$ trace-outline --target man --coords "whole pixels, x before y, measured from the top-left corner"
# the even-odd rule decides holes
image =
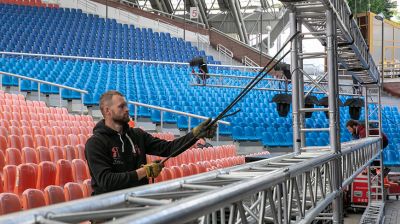
[[[365,126],[354,120],[349,120],[346,124],[346,126],[348,130],[352,135],[353,139],[365,138],[366,136],[366,131]],[[382,145],[384,149],[388,144],[388,140],[387,136],[383,133],[382,134]],[[370,130],[369,133],[371,135],[379,135],[379,130]]]
[[[210,123],[211,119],[209,119],[193,129],[193,131],[184,136],[173,141],[166,141],[154,137],[142,130],[137,128],[131,128],[128,126],[129,118],[129,112],[127,103],[122,94],[116,91],[108,91],[101,96],[100,101],[100,109],[104,119],[96,124],[93,135],[88,140],[85,147],[85,154],[88,164],[92,181],[93,195],[95,195],[137,186],[148,184],[148,178],[154,178],[158,176],[164,166],[159,162],[152,162],[146,165],[146,154],[162,156],[167,157],[180,147],[190,141],[192,146],[199,138],[212,138],[215,134],[216,126],[212,126],[207,131],[205,127]]]

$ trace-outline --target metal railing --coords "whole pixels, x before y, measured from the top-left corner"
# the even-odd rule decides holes
[[[246,56],[245,55],[242,59],[242,63],[246,66],[253,67],[260,67],[259,65],[248,57]]]
[[[381,152],[380,147],[380,139],[370,137],[342,144],[342,153],[331,153],[327,147],[315,147],[315,151],[298,155],[294,153],[228,168],[221,169],[201,174],[145,186],[118,191],[89,198],[30,210],[0,217],[0,222],[9,223],[21,223],[37,221],[37,223],[66,222],[79,222],[90,219],[105,219],[114,217],[112,223],[184,223],[194,220],[201,220],[205,223],[224,223],[229,220],[229,223],[293,223],[310,223],[314,220],[332,220],[332,213],[324,212],[326,207],[333,202],[334,198],[339,197],[346,186],[372,162]],[[343,175],[343,182],[339,183],[342,188],[334,189],[333,173],[337,171],[337,166],[348,168]]]
[[[44,84],[57,87],[59,88],[59,106],[62,107],[62,89],[70,90],[72,91],[79,92],[81,96],[81,112],[83,115],[83,94],[88,94],[88,91],[71,87],[54,83],[38,79],[28,77],[20,75],[7,72],[0,71],[0,87],[2,90],[3,86],[2,79],[3,81],[3,75],[14,77],[18,79],[18,91],[21,92],[21,80],[26,80],[36,82],[38,85],[38,99],[40,102],[41,96],[41,84]]]
[[[119,20],[124,21],[124,17],[125,18],[127,23],[133,24],[135,23],[139,23],[139,16],[133,14],[120,9],[118,9],[119,19]]]
[[[88,1],[84,0],[77,0],[77,8],[81,8],[85,10],[86,10],[86,12],[98,13],[97,12],[97,5]]]
[[[169,33],[174,34],[177,36],[179,36],[180,30],[180,28],[166,21],[159,19],[155,20],[157,21],[157,26],[158,32],[160,32],[160,28],[166,28]]]
[[[222,61],[222,59],[221,55],[223,55],[229,58],[230,60],[230,64],[233,64],[233,52],[221,44],[218,44],[217,46],[217,50],[219,53],[219,59],[217,60]]]
[[[175,110],[163,107],[156,106],[132,101],[128,101],[128,104],[130,104],[134,105],[134,117],[135,121],[137,121],[138,113],[138,107],[144,107],[160,111],[160,125],[161,131],[163,128],[164,118],[163,114],[166,112],[186,116],[188,117],[188,131],[192,130],[191,129],[191,118],[194,118],[206,120],[209,118],[204,116],[189,113]],[[219,124],[231,125],[230,124],[230,122],[219,120],[217,123],[217,130],[216,137],[218,143],[219,141]]]

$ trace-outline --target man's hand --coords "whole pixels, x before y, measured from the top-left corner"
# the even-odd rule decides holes
[[[214,137],[216,133],[217,126],[216,124],[212,126],[207,129],[206,130],[207,125],[211,122],[211,118],[208,118],[207,120],[199,124],[197,127],[193,128],[193,133],[196,138],[212,138]]]
[[[156,178],[160,173],[164,166],[159,162],[161,161],[154,161],[154,162],[146,164],[141,166],[145,169],[147,178]]]

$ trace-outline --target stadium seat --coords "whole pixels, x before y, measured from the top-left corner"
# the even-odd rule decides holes
[[[72,167],[70,161],[63,159],[61,159],[57,161],[56,166],[56,179],[55,184],[59,186],[63,186],[68,182],[74,182],[72,171]]]
[[[8,138],[8,147],[10,148],[14,148],[21,149],[21,141],[19,136],[15,135],[9,135]]]
[[[85,146],[81,144],[77,144],[75,148],[75,155],[77,155],[77,158],[86,161],[85,152]]]
[[[64,155],[63,150],[61,147],[57,146],[53,146],[49,148],[50,152],[51,161],[55,162],[55,164],[58,160],[63,159],[64,159]]]
[[[37,154],[36,150],[30,147],[23,147],[21,151],[22,159],[22,163],[33,163],[38,164],[38,161]]]
[[[47,147],[47,145],[46,140],[44,136],[40,134],[36,134],[34,138],[35,142],[34,142],[35,144],[36,149],[38,147]],[[31,128],[34,130],[35,128],[36,127]]]
[[[87,139],[86,135],[80,134],[78,134],[79,142],[80,144],[85,145],[87,140]]]
[[[2,177],[3,168],[6,164],[5,156],[3,151],[1,149],[0,151],[0,177]],[[2,192],[1,190],[0,193]]]
[[[44,194],[41,190],[35,189],[26,189],[22,194],[22,203],[24,210],[40,207],[46,205]]]
[[[58,139],[59,146],[64,147],[68,145],[68,140],[66,136],[62,134],[63,135],[57,135],[57,139]]]
[[[64,202],[66,201],[65,198],[64,191],[63,187],[62,187],[55,185],[48,185],[44,190],[45,201],[46,205],[50,205]]]
[[[14,192],[16,177],[17,170],[17,166],[15,165],[7,165],[3,167],[3,172],[4,188],[4,192]]]
[[[91,196],[93,191],[91,183],[91,179],[88,179],[84,180],[82,185],[83,193],[84,197],[89,197]]]
[[[84,182],[83,181],[89,178],[89,173],[87,173],[86,164],[83,160],[79,159],[76,159],[72,160],[72,166],[73,178],[76,182],[80,184]]]
[[[81,186],[77,183],[71,182],[69,182],[64,185],[64,193],[66,201],[69,201],[83,198],[84,197],[83,192]]]
[[[17,165],[21,164],[21,154],[19,149],[15,148],[7,148],[6,153],[6,164],[11,165]]]
[[[44,146],[40,146],[36,148],[37,153],[38,157],[38,161],[40,162],[47,161],[52,161],[51,156],[50,150],[46,147]]]
[[[18,195],[21,195],[26,189],[31,188],[36,188],[36,178],[35,169],[32,165],[28,164],[21,164],[17,166],[17,172],[15,184],[14,193]]]
[[[9,129],[9,135],[12,135],[21,136],[21,131],[19,127],[15,126],[10,126]]]
[[[4,150],[6,150],[8,146],[6,137],[1,135],[0,136],[0,150],[4,152],[6,151]]]
[[[48,161],[44,161],[40,163],[38,167],[38,173],[37,177],[36,188],[42,190],[48,186],[50,185],[54,185],[55,184],[56,176],[56,165],[52,162]]]
[[[65,145],[63,148],[63,157],[67,160],[71,161],[72,163],[72,160],[79,158],[78,157],[76,154],[75,148],[71,145]]]
[[[47,135],[45,136],[47,147],[51,147],[50,148],[54,146],[60,146],[57,138],[56,137],[56,136],[51,135]]]
[[[0,215],[3,215],[11,213],[20,211],[22,210],[22,206],[19,198],[16,194],[10,193],[0,193]]]

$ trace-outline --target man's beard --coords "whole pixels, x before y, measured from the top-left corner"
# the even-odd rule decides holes
[[[129,122],[130,121],[129,116],[120,116],[122,117],[113,116],[112,118],[114,122],[118,124],[123,125]]]

